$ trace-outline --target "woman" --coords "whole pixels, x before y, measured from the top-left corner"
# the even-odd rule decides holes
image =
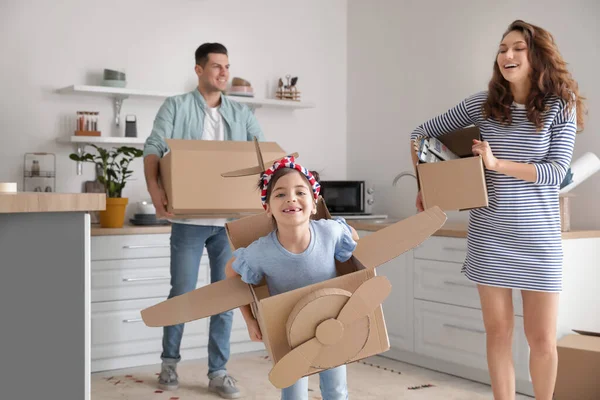
[[[562,289],[562,248],[558,194],[559,186],[570,166],[577,127],[583,128],[584,105],[576,83],[568,71],[551,34],[540,27],[518,20],[512,23],[502,37],[488,90],[469,97],[447,112],[419,126],[411,136],[412,141],[420,136],[435,137],[472,125],[479,126],[482,141],[473,140],[472,153],[481,156],[484,162],[489,206],[471,211],[468,232],[468,250],[463,270],[468,279],[477,283],[486,333],[488,364],[494,398],[500,400],[515,399],[515,379],[511,348],[514,323],[512,289],[522,290],[525,332],[530,348],[530,371],[536,400],[548,400],[552,398],[557,371],[556,330],[559,293]],[[420,192],[417,197],[417,209],[423,210]]]

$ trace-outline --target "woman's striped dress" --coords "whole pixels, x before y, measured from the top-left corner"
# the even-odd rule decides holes
[[[485,173],[489,202],[488,207],[471,210],[467,237],[468,245],[467,256],[462,270],[470,280],[480,284],[519,289],[552,292],[560,292],[562,288],[562,246],[558,195],[559,187],[570,164],[576,135],[576,114],[574,109],[565,116],[566,102],[553,96],[546,102],[547,110],[543,115],[543,130],[537,131],[533,123],[528,121],[525,107],[515,103],[512,107],[512,125],[503,125],[495,120],[483,118],[482,107],[487,97],[487,92],[480,92],[466,99],[447,112],[419,126],[411,136],[411,140],[421,136],[438,137],[446,133],[473,125],[479,127],[483,140],[488,141],[495,158],[533,164],[537,173],[537,182],[529,182],[486,169]]]

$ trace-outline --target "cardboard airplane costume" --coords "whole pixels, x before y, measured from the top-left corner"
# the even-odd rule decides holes
[[[266,349],[274,365],[269,374],[269,380],[277,388],[289,387],[302,377],[388,351],[390,346],[381,305],[393,288],[386,277],[376,275],[376,268],[420,244],[444,225],[447,216],[437,207],[433,207],[360,239],[351,258],[343,263],[336,261],[338,277],[270,297],[265,281],[255,286],[244,283],[240,277],[231,278],[199,288],[193,291],[167,300],[143,310],[141,314],[146,325],[154,327],[166,326],[193,321],[250,304],[260,327]],[[246,247],[259,238],[268,235],[274,228],[270,217],[265,212],[226,223],[226,229],[232,249]],[[221,174],[223,178],[260,174],[266,169],[259,146],[256,141],[258,166]],[[312,219],[331,218],[323,198],[319,198],[316,215]]]

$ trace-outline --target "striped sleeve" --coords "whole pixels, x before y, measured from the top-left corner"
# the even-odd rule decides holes
[[[560,185],[564,178],[570,165],[574,147],[577,125],[576,108],[566,111],[567,104],[562,99],[559,103],[560,107],[554,120],[550,128],[550,143],[547,156],[543,162],[534,163],[537,175],[535,184],[553,186]]]
[[[482,117],[482,107],[487,98],[487,92],[483,91],[475,94],[467,98],[446,112],[433,118],[416,128],[411,135],[411,140],[415,140],[419,137],[438,137],[456,130],[477,124]]]

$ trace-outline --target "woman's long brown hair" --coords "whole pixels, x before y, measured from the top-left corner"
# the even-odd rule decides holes
[[[583,130],[585,109],[584,102],[585,98],[580,96],[577,83],[567,69],[567,64],[560,54],[553,37],[548,31],[519,19],[511,23],[501,39],[514,30],[522,33],[528,46],[528,58],[532,69],[531,74],[531,88],[526,103],[527,114],[528,120],[535,124],[539,131],[542,127],[542,114],[545,110],[545,100],[552,95],[559,97],[567,103],[567,110],[571,110],[576,107],[578,130]],[[511,109],[513,98],[508,81],[504,79],[495,59],[492,78],[489,83],[487,100],[483,107],[483,114],[485,118],[492,118],[503,123],[510,124],[512,120]]]

